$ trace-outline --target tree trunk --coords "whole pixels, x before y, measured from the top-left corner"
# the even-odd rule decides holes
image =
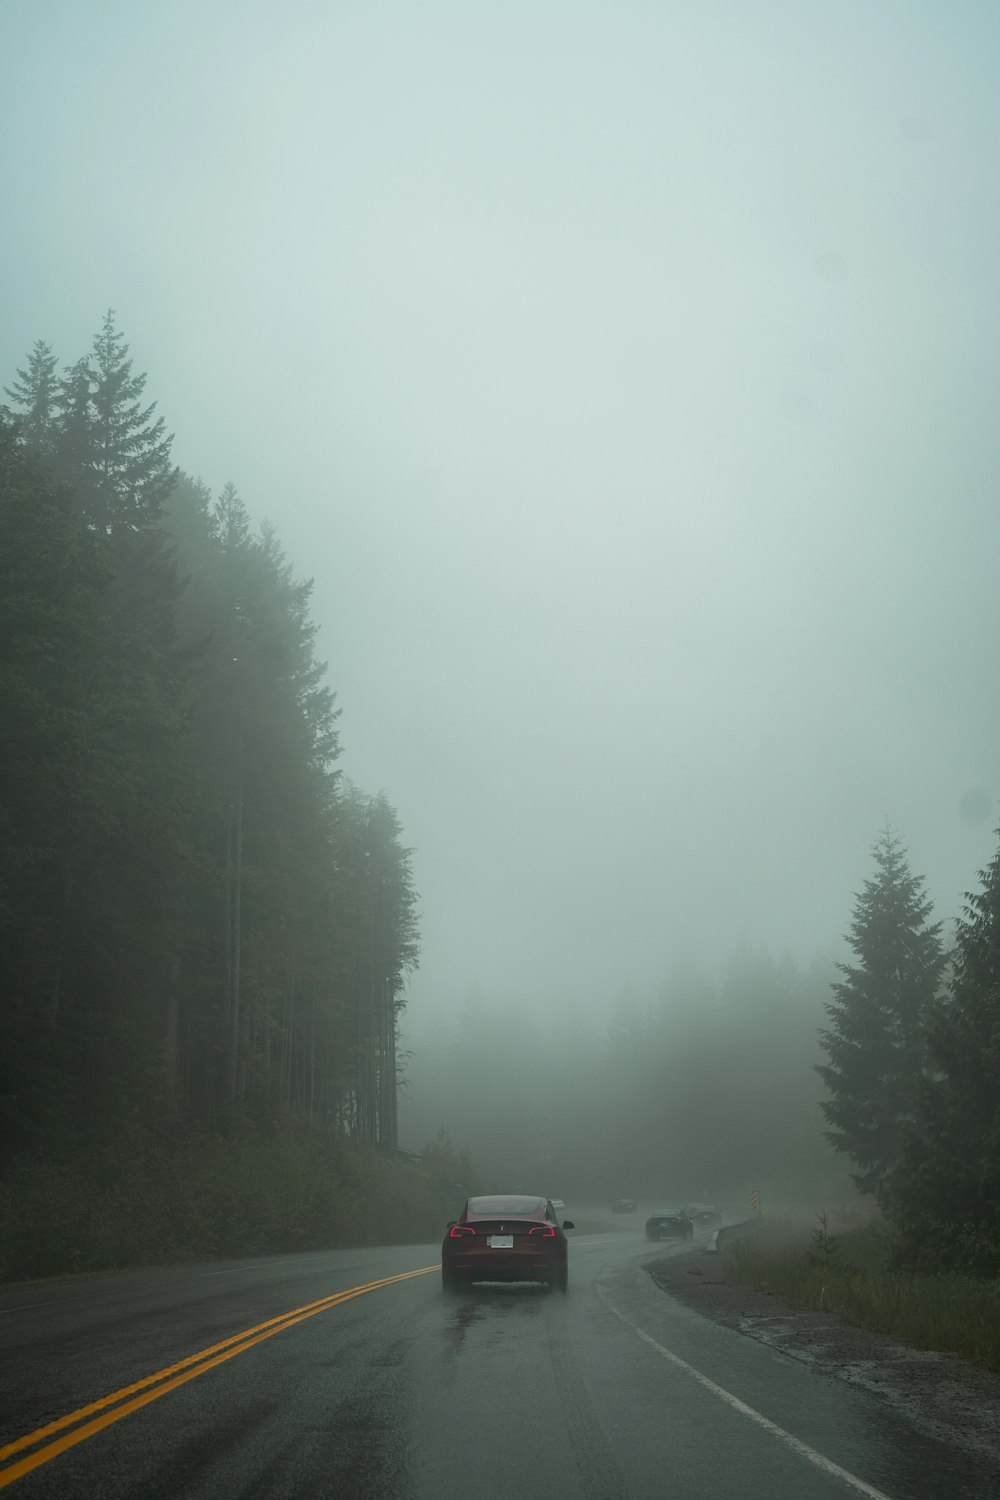
[[[243,813],[243,741],[241,735],[238,752],[236,798],[232,819],[231,894],[228,902],[231,920],[229,936],[230,1012],[231,1018],[229,1084],[229,1101],[235,1104],[240,1084],[241,968],[241,912]]]
[[[176,953],[170,958],[167,1000],[164,1055],[165,1099],[167,1112],[171,1115],[176,1115],[179,1099],[178,1064],[180,959]]]

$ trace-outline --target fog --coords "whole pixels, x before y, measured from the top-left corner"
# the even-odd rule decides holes
[[[996,349],[1000,346],[1000,109],[995,85],[1000,13],[988,3],[543,4],[128,3],[124,0],[6,0],[0,20],[4,233],[0,341],[5,381],[38,337],[71,363],[111,306],[175,438],[174,460],[217,490],[233,479],[255,519],[272,518],[297,574],[314,576],[319,645],[340,703],[344,772],[398,808],[421,899],[423,956],[407,1002],[414,1028],[457,1013],[471,990],[522,1009],[601,1018],[624,989],[650,992],[681,964],[717,966],[740,940],[810,961],[837,952],[875,837],[888,818],[946,919],[994,849],[998,684]]]

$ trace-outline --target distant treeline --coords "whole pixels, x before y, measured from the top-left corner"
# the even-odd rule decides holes
[[[644,1208],[708,1199],[750,1216],[750,1191],[758,1189],[766,1209],[794,1197],[805,1203],[854,1200],[853,1185],[824,1136],[818,1105],[824,1089],[813,1068],[820,1057],[817,1036],[834,969],[824,961],[803,972],[788,955],[777,959],[748,943],[733,950],[717,983],[693,972],[674,973],[655,995],[623,994],[611,1005],[611,1017],[585,1024],[578,1013],[567,1014],[526,1007],[496,996],[471,999],[454,1023],[404,1027],[404,1044],[412,1050],[403,1105],[403,1124],[416,1139],[442,1128],[468,1146],[483,1186],[537,1188],[576,1205],[632,1197]]]
[[[455,1024],[413,1034],[405,1121],[415,1133],[452,1132],[469,1148],[486,1186],[525,1185],[569,1200],[626,1197],[667,1204],[707,1198],[750,1216],[750,1192],[757,1189],[763,1209],[844,1207],[858,1190],[890,1221],[897,1267],[991,1277],[1000,1273],[1000,852],[981,876],[982,888],[969,896],[949,950],[899,839],[888,828],[874,843],[874,874],[864,882],[849,931],[851,963],[816,962],[805,971],[747,945],[732,953],[720,983],[678,974],[652,999],[621,999],[609,1027],[590,1033],[574,1018],[532,1013],[502,999],[472,1001]]]
[[[397,817],[385,795],[366,796],[338,774],[338,711],[315,652],[309,583],[295,578],[270,525],[256,532],[232,484],[217,497],[172,466],[170,441],[109,313],[89,355],[61,374],[51,348],[40,341],[7,391],[11,404],[0,413],[0,1026],[0,1117],[5,1161],[76,1159],[94,1142],[129,1139],[146,1151],[194,1136],[261,1139],[283,1130],[394,1150],[396,1144],[397,1024],[406,973],[417,963],[416,895]]]

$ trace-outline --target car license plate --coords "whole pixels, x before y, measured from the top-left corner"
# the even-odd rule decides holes
[[[513,1248],[513,1235],[493,1235],[488,1237],[488,1244],[490,1248]]]

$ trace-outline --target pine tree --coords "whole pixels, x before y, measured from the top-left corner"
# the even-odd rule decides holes
[[[234,484],[230,481],[225,486],[212,510],[213,529],[224,552],[230,554],[246,551],[250,544],[251,534],[250,520],[245,505]]]
[[[349,883],[349,895],[340,914],[345,927],[346,971],[353,1004],[353,1132],[359,1139],[395,1149],[397,1142],[397,1033],[406,977],[418,962],[416,898],[410,865],[411,851],[401,845],[399,818],[383,793],[371,798],[348,786],[338,808],[338,856]]]
[[[928,1028],[929,1072],[920,1089],[916,1119],[907,1134],[901,1165],[894,1180],[890,1208],[901,1232],[903,1258],[920,1269],[957,1271],[987,1276],[1000,1274],[1000,850],[981,875],[982,890],[967,894],[963,917],[958,920],[950,997],[937,1010]]]
[[[411,872],[411,851],[400,844],[401,826],[395,811],[383,792],[368,801],[365,840],[368,892],[367,931],[370,1037],[374,1067],[376,1123],[375,1138],[380,1145],[395,1150],[398,1144],[397,1107],[397,1056],[398,1017],[403,1005],[403,990],[407,973],[418,965],[416,901]]]
[[[69,826],[85,783],[84,761],[94,702],[99,693],[101,646],[99,617],[109,577],[96,539],[73,513],[69,496],[27,446],[15,425],[0,416],[0,723],[0,963],[4,1043],[0,1044],[0,1146],[9,1144],[8,1130],[23,1131],[25,1140],[35,1136],[44,1121],[71,1111],[69,1080],[73,1063],[59,1030],[65,995],[66,902]]]
[[[42,340],[37,340],[29,356],[27,368],[17,370],[15,384],[4,389],[14,403],[13,414],[17,421],[28,449],[47,458],[51,457],[55,443],[60,383],[57,374],[57,360],[49,344]]]
[[[116,329],[113,309],[108,312],[92,346],[93,465],[95,482],[91,518],[99,527],[110,530],[121,525],[139,527],[155,520],[178,475],[170,461],[172,435],[166,435],[164,418],[154,416],[156,403],[143,408],[141,401],[146,382],[146,374],[133,375],[124,336]]]
[[[913,1117],[918,1089],[925,1063],[924,1025],[937,996],[945,965],[938,923],[927,925],[933,905],[924,894],[924,878],[912,875],[901,841],[887,828],[872,847],[876,870],[857,898],[848,940],[859,962],[837,965],[843,978],[832,986],[835,1000],[825,1008],[832,1024],[819,1037],[830,1062],[816,1067],[832,1097],[819,1106],[832,1129],[826,1133],[833,1146],[850,1157],[859,1170],[851,1176],[859,1190],[882,1199],[899,1158],[904,1128]]]
[[[72,491],[77,512],[91,520],[97,501],[95,459],[95,420],[93,407],[94,373],[86,359],[81,357],[60,380],[57,400],[58,416],[53,445],[53,466],[57,475]]]

